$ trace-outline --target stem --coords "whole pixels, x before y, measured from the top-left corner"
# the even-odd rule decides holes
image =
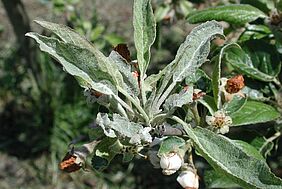
[[[166,87],[168,84],[170,80],[171,76],[170,76],[164,80],[162,80],[162,82],[161,86],[158,90],[156,94],[157,94],[157,95],[154,100],[152,104],[152,106],[156,106],[157,103],[161,96],[163,92],[166,88]]]
[[[141,96],[143,107],[145,107],[145,105],[147,101],[147,100],[144,88],[144,78],[143,73],[140,77],[140,88]]]
[[[187,158],[188,162],[188,165],[195,169],[194,160],[193,162],[193,157],[192,153],[190,153]]]
[[[197,102],[193,102],[195,103],[192,103],[191,108],[191,110],[194,116],[195,121],[197,126],[199,126],[201,122],[201,119],[199,115],[197,106]]]
[[[280,81],[276,78],[274,78],[273,82],[278,86],[280,87],[278,88],[282,88],[282,85]]]
[[[116,95],[112,95],[115,97],[113,98],[117,98],[116,99],[121,105],[132,113],[134,113],[133,109],[121,99]]]
[[[145,111],[143,109],[140,105],[134,98],[129,95],[128,94],[125,90],[118,86],[118,90],[127,98],[129,98],[127,99],[131,101],[131,102],[137,109],[142,115],[145,120],[146,124],[150,125],[149,124],[149,118]]]
[[[265,147],[267,144],[273,141],[281,136],[281,132],[279,132],[281,131],[277,132],[272,136],[270,138],[266,139],[266,142],[261,146],[259,151],[261,152]]]
[[[154,118],[150,120],[150,123],[155,124],[153,123],[157,123],[161,120],[167,117],[167,114],[163,113],[165,114],[159,114],[155,116],[154,117]]]
[[[266,140],[267,142],[271,142],[275,140],[276,139],[281,136],[281,132],[276,132],[274,135]]]
[[[153,124],[157,124],[161,122],[166,118],[170,117],[175,111],[175,108],[173,108],[166,113],[156,115],[153,119],[150,120],[150,123]]]
[[[166,99],[171,92],[174,88],[176,84],[176,82],[175,82],[171,83],[171,84],[163,94],[158,101],[156,107],[157,105],[158,110],[162,104]]]
[[[118,103],[116,108],[118,109],[116,109],[119,114],[127,118],[128,118],[128,116],[126,112],[122,106],[121,107],[120,103]]]

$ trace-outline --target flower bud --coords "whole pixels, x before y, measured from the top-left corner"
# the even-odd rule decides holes
[[[181,172],[179,176],[177,178],[178,183],[184,188],[193,189],[198,189],[199,187],[199,180],[198,176],[194,170],[186,170],[182,172]]]
[[[160,162],[160,166],[163,170],[163,174],[168,175],[170,175],[174,173],[181,167],[183,159],[177,154],[178,153],[172,152],[168,154],[166,154],[161,156]]]
[[[95,141],[85,144],[78,148],[74,148],[74,147],[67,153],[59,165],[59,167],[61,170],[69,173],[77,171],[82,168],[85,163],[87,156],[93,152],[93,150],[98,142],[96,141]]]

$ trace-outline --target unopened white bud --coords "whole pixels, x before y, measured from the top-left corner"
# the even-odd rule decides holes
[[[191,170],[186,170],[182,172],[181,173],[177,178],[178,183],[184,188],[194,189],[198,189],[199,187],[199,180],[198,176],[195,171]]]
[[[181,167],[183,159],[182,161],[182,158],[177,153],[173,152],[165,155],[162,155],[160,161],[160,165],[163,170],[163,174],[168,175],[170,175],[174,173]]]

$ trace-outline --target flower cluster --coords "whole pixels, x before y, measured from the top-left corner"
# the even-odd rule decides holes
[[[232,121],[231,117],[226,115],[224,111],[220,110],[216,112],[215,111],[214,115],[210,116],[206,116],[206,121],[208,125],[212,127],[212,130],[214,130],[218,133],[224,134],[229,132],[229,127],[232,123]]]

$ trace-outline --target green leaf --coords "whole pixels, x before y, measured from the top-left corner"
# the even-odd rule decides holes
[[[274,35],[275,39],[275,43],[277,50],[281,55],[282,53],[282,32],[281,27],[273,25],[272,24],[271,29]],[[282,1],[280,1],[281,5],[282,3],[281,4]]]
[[[226,102],[223,106],[223,108],[228,115],[232,114],[238,111],[244,106],[247,101],[247,98],[237,95],[233,96],[232,100],[228,102]]]
[[[205,95],[203,98],[198,100],[198,102],[199,102],[204,106],[207,108],[211,115],[213,115],[215,111],[217,111],[218,110],[213,97],[209,96],[210,95]]]
[[[261,81],[265,81],[269,82],[274,80],[275,79],[275,75],[269,75],[266,73],[264,73],[257,68],[256,68],[249,55],[242,50],[243,49],[235,48],[229,48],[226,52],[224,58],[226,62],[231,64],[234,68],[247,75],[253,78]],[[271,62],[265,62],[266,65],[266,63],[270,65]],[[256,65],[259,65],[259,63],[256,63]]]
[[[132,153],[124,153],[123,156],[123,160],[122,161],[126,163],[132,161],[133,157],[134,159],[134,154]]]
[[[96,123],[104,130],[104,134],[109,137],[111,138],[115,138],[119,136],[122,137],[126,137],[130,138],[129,143],[134,144],[141,144],[141,141],[146,142],[152,142],[152,138],[149,132],[150,132],[151,128],[149,127],[145,127],[145,128],[140,124],[132,122],[130,122],[127,118],[121,117],[121,116],[117,114],[113,114],[113,120],[109,119],[108,114],[103,114],[99,113],[97,116]]]
[[[181,11],[185,18],[190,12],[192,12],[193,8],[193,3],[192,3],[189,1],[184,0],[180,0],[179,2],[179,6],[181,10]]]
[[[141,77],[144,77],[150,61],[150,49],[156,37],[156,24],[150,0],[134,0],[134,10],[133,18],[134,34],[134,38],[135,44],[137,51],[137,58],[140,71]],[[145,78],[141,78],[142,80]]]
[[[182,149],[185,145],[185,140],[179,137],[174,136],[170,136],[163,140],[161,144],[159,149],[158,154],[159,157],[163,155],[163,154],[167,154],[173,151],[174,152],[179,152],[181,148]]]
[[[175,58],[171,64],[174,64],[175,67],[173,71],[173,82],[181,82],[185,78],[190,75],[196,72],[197,68],[199,68],[207,59],[210,49],[210,41],[217,36],[223,36],[223,28],[218,22],[214,21],[209,21],[198,26],[194,28],[191,32],[187,37],[184,43],[182,43],[178,50]]]
[[[269,27],[268,27],[264,25],[248,25],[246,29],[240,36],[239,41],[242,42],[250,40],[255,40],[264,38],[269,37],[272,33]]]
[[[264,157],[268,157],[266,156],[270,155],[271,150],[274,148],[274,144],[273,141],[269,141],[263,136],[259,137],[254,138],[251,142],[251,145],[255,147],[263,156]]]
[[[166,4],[161,5],[163,6],[158,6],[155,12],[155,16],[156,22],[159,22],[164,19],[165,16],[167,15],[171,8],[170,5]]]
[[[264,94],[258,90],[250,88],[251,87],[246,86],[242,89],[242,93],[246,94],[247,98],[252,100],[259,101],[266,101],[269,99],[265,97],[264,98]]]
[[[101,171],[108,167],[108,166],[113,158],[118,154],[118,149],[122,149],[122,147],[117,139],[107,137],[98,143],[94,150],[95,152],[95,153],[91,161],[92,165],[93,168],[98,171]]]
[[[234,5],[227,5],[209,8],[199,11],[195,11],[195,12],[188,15],[188,19],[187,19],[189,23],[195,23],[204,22],[210,20],[225,21],[233,24],[242,25],[249,22],[253,21],[259,18],[265,18],[266,16],[263,12],[256,8],[250,5],[246,5],[240,4],[242,5],[236,4],[232,4]]]
[[[281,0],[277,0],[276,7],[280,14],[282,11],[282,1]]]
[[[274,1],[272,0],[242,0],[241,3],[244,4],[248,4],[253,6],[261,10],[267,14],[272,10],[275,8],[274,5]]]
[[[262,72],[266,74],[274,77],[278,75],[281,69],[281,61],[278,53],[275,46],[268,43],[263,40],[250,40],[248,41],[242,45],[242,47],[247,54],[248,54],[251,59],[253,66]]]
[[[184,122],[182,122],[183,127],[184,126],[187,133],[194,143],[197,150],[208,162],[216,171],[230,179],[235,183],[240,184],[243,188],[276,189],[280,189],[282,185],[282,180],[277,177],[272,173],[271,173],[269,168],[265,161],[261,160],[249,155],[243,150],[237,146],[235,142],[222,135],[219,135],[209,130],[202,128],[198,127],[195,129],[193,129]]]
[[[100,37],[101,37],[103,32],[105,31],[105,27],[102,25],[97,25],[91,32],[90,37],[92,41],[96,40]]]
[[[125,42],[124,38],[121,37],[115,34],[106,34],[108,35],[104,35],[104,39],[109,42],[112,46],[115,46],[122,43],[126,43]]]
[[[261,102],[251,101],[247,101],[243,107],[238,111],[230,115],[232,119],[232,125],[234,126],[238,126],[251,124],[262,123],[275,120],[276,119],[280,116],[279,112],[273,107],[269,105],[265,104]]]
[[[218,109],[220,109],[222,104],[221,95],[222,95],[220,91],[220,87],[221,71],[221,67],[223,55],[226,50],[230,48],[239,48],[241,47],[237,44],[227,44],[227,45],[223,47],[220,51],[219,55],[215,57],[212,61],[216,62],[215,63],[215,67],[213,70],[212,77],[212,81],[213,93],[215,102]]]

